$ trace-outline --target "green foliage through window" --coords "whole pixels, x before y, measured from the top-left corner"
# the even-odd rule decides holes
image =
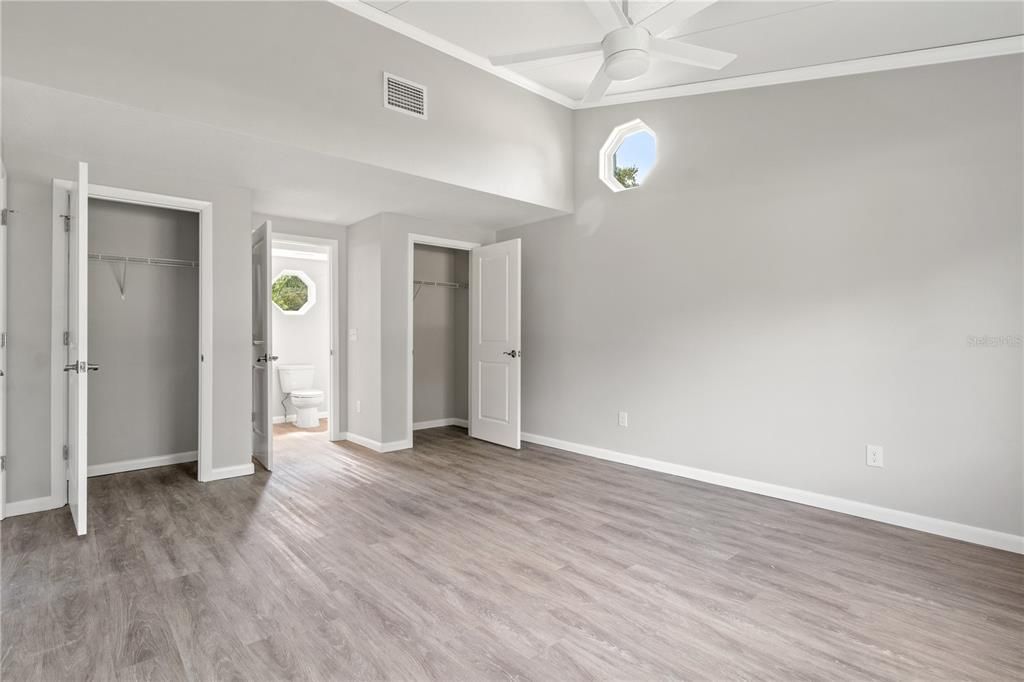
[[[291,274],[285,274],[278,277],[273,283],[271,296],[273,301],[282,311],[289,312],[299,311],[308,301],[309,293],[307,285],[299,276]]]
[[[623,167],[614,167],[614,174],[616,181],[624,187],[629,188],[637,187],[639,183],[637,176],[639,169],[637,165]]]

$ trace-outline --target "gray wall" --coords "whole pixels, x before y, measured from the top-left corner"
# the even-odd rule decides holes
[[[972,347],[969,336],[1021,335],[1022,320],[1022,59],[1013,56],[576,112],[576,216],[499,232],[499,239],[524,239],[524,431],[1011,533],[1022,532],[1022,350],[1020,344]],[[658,165],[640,190],[613,194],[596,179],[598,150],[613,127],[640,116],[658,134]],[[885,469],[865,467],[866,443],[885,446]],[[629,411],[629,428],[616,426],[619,410]]]
[[[384,213],[351,226],[348,231],[349,331],[356,330],[357,341],[349,340],[349,432],[386,444],[394,444],[408,439],[408,373],[410,359],[407,347],[409,328],[409,234],[419,234],[482,244],[494,242],[494,231],[483,228],[434,222],[400,214]],[[356,413],[356,400],[361,401],[362,413]]]
[[[347,277],[348,281],[348,317],[347,342],[349,362],[347,375],[348,411],[348,432],[376,441],[381,441],[381,240],[382,216],[378,215],[349,227],[347,231],[348,245]]]
[[[468,410],[468,290],[423,286],[414,299],[414,422],[454,418],[467,419]],[[418,244],[414,250],[414,278],[420,280],[468,283],[468,252]]]
[[[90,377],[88,426],[89,464],[102,464],[193,451],[198,449],[198,410],[199,302],[198,269],[128,264],[124,300],[118,283],[125,274],[121,264],[89,261],[89,360],[100,365],[101,370]],[[89,252],[94,253],[199,260],[199,214],[90,199]]]
[[[50,303],[51,280],[52,178],[74,178],[78,159],[45,150],[20,146],[16,140],[4,139],[4,153],[10,179],[10,205],[17,211],[9,229],[11,273],[9,322],[11,338],[8,360],[11,368],[8,447],[10,468],[7,481],[9,501],[18,501],[50,494],[50,339],[64,330],[52,329]],[[244,465],[251,461],[249,400],[237,399],[251,394],[249,363],[250,343],[250,191],[194,179],[195,167],[157,170],[138,168],[107,158],[90,162],[90,178],[93,183],[210,201],[213,205],[213,418],[214,422],[212,464],[216,468]],[[60,151],[71,155],[80,142],[70,130]]]
[[[3,68],[7,76],[286,144],[560,210],[572,210],[572,112],[559,105],[327,2],[100,2],[4,3]],[[429,121],[382,108],[382,70],[425,84],[429,89]]]
[[[8,234],[8,286],[7,439],[7,502],[50,496],[50,415],[51,273],[49,268],[52,242],[50,225],[52,194],[51,186],[13,174],[8,151],[5,144],[5,160],[9,177],[8,192],[9,206],[17,212],[10,215]]]

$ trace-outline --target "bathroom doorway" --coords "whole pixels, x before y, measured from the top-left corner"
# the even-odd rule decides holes
[[[336,439],[336,402],[339,391],[335,349],[338,343],[338,323],[336,309],[337,275],[335,271],[337,241],[333,240],[275,233],[272,240],[270,281],[271,321],[276,360],[274,364],[270,405],[274,439],[302,434],[302,438],[327,441]]]

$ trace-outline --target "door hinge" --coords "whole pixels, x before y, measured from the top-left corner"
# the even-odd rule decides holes
[[[0,332],[0,348],[5,348],[6,346],[7,336],[7,332]]]
[[[2,456],[0,456],[0,471],[5,471],[6,469],[6,455]]]
[[[9,215],[14,212],[8,208],[0,209],[0,225],[7,226],[9,222]]]
[[[69,346],[69,331],[64,331],[63,334],[63,345],[65,346]]]
[[[65,444],[64,446],[63,444],[62,454],[64,462],[69,460],[69,446]]]
[[[59,214],[59,217],[63,220],[65,233],[70,232],[70,223],[71,215],[67,214]]]

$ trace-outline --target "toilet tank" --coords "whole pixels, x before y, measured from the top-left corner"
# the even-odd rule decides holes
[[[282,392],[288,393],[298,390],[313,388],[314,365],[279,365],[277,368],[279,379],[280,388]]]

